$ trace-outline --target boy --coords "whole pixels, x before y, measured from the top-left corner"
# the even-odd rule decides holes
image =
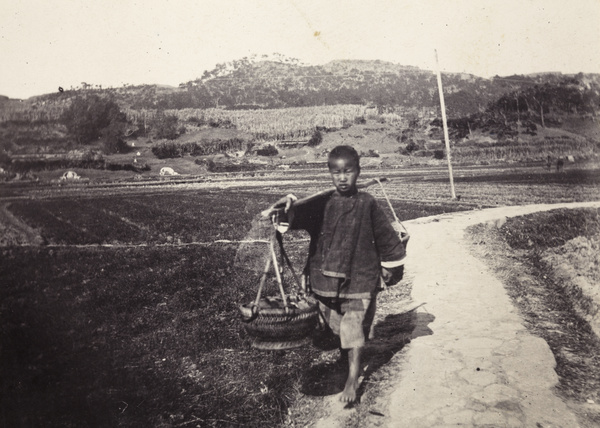
[[[328,166],[335,188],[334,192],[310,200],[302,204],[293,204],[297,199],[292,194],[283,198],[273,206],[284,205],[290,229],[304,229],[310,234],[309,256],[305,271],[308,275],[311,290],[319,302],[319,308],[327,324],[340,339],[342,356],[348,359],[349,370],[345,387],[340,397],[341,402],[350,403],[355,402],[359,381],[361,352],[369,333],[374,316],[377,293],[382,276],[387,284],[395,284],[402,278],[405,253],[404,247],[390,223],[372,195],[357,191],[356,182],[360,173],[359,155],[351,146],[337,146],[328,155]]]

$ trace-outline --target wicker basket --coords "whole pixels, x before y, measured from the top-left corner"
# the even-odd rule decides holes
[[[268,260],[261,278],[256,299],[251,303],[239,305],[244,329],[252,339],[252,347],[263,350],[281,350],[290,349],[305,345],[311,341],[311,336],[318,323],[318,304],[316,300],[306,295],[305,291],[292,266],[283,248],[281,236],[277,234],[281,255],[287,263],[299,288],[294,293],[286,294],[278,265],[273,242],[269,244],[271,258]],[[271,266],[273,266],[280,292],[280,296],[272,297],[261,297],[265,282]]]
[[[286,308],[281,298],[261,298],[257,307],[254,302],[244,305],[239,305],[244,328],[248,335],[253,338],[252,346],[258,349],[269,350],[278,350],[295,348],[310,343],[312,333],[317,325],[318,321],[318,305],[310,299],[301,299],[296,303],[288,303]]]

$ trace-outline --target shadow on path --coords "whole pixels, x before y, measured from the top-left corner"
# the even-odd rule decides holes
[[[358,393],[359,400],[367,380],[380,368],[389,362],[394,355],[413,339],[418,337],[434,334],[428,326],[435,318],[432,314],[412,311],[407,313],[389,315],[374,326],[372,337],[365,346],[362,359],[363,374],[364,378]],[[310,368],[305,374],[301,389],[302,393],[311,396],[323,396],[336,394],[343,391],[348,371],[347,362],[337,361],[318,364]],[[339,342],[330,332],[316,334],[313,344],[323,350],[337,349]]]

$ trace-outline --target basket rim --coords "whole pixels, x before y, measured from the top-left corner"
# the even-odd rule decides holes
[[[297,308],[289,305],[286,312],[286,308],[257,308],[256,312],[252,309],[255,307],[253,301],[248,303],[239,305],[239,308],[243,316],[250,317],[255,315],[264,315],[287,316],[285,315],[294,316],[314,312],[318,312],[318,303],[314,303],[308,302],[309,306],[305,308]]]

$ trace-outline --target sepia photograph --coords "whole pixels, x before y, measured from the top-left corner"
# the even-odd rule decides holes
[[[24,0],[3,3],[0,21],[0,427],[213,427],[276,428],[475,427],[600,428],[600,0],[176,0]]]

